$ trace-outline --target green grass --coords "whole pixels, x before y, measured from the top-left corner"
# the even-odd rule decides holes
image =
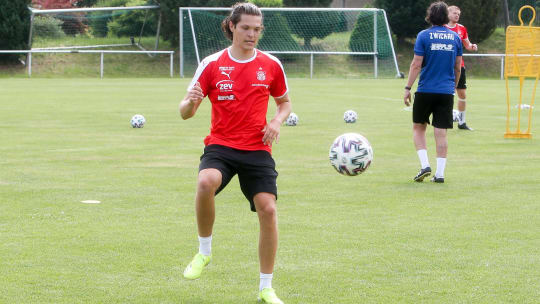
[[[540,238],[540,190],[539,118],[533,118],[533,140],[504,140],[506,104],[504,82],[495,80],[470,81],[468,119],[475,132],[449,131],[449,154],[445,184],[411,182],[420,165],[412,144],[411,112],[405,111],[401,99],[403,80],[321,80],[289,79],[293,109],[301,117],[298,127],[282,127],[280,142],[272,149],[278,171],[280,243],[273,285],[286,303],[536,303],[540,297]],[[188,79],[2,79],[0,142],[0,303],[255,303],[258,285],[257,239],[259,222],[240,191],[236,177],[218,197],[213,249],[214,260],[200,280],[185,281],[181,273],[198,248],[193,202],[199,158],[209,126],[210,106],[205,101],[194,118],[182,122],[177,112],[177,104],[185,92]],[[375,156],[372,166],[360,177],[339,176],[328,162],[328,148],[335,137],[344,132],[360,132],[371,141]],[[138,112],[148,119],[144,129],[131,129],[129,119]],[[344,110],[355,109],[360,116],[356,124],[346,125],[342,119]],[[435,166],[433,132],[428,130],[429,157]],[[103,203],[95,205],[79,203],[90,198]],[[276,109],[271,101],[269,115]]]

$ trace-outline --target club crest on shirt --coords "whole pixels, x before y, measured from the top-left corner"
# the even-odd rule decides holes
[[[266,79],[266,75],[265,71],[264,71],[260,68],[257,72],[257,80],[262,81],[264,81]]]

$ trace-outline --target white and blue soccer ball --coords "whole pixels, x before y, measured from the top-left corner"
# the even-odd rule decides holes
[[[285,124],[288,126],[295,126],[297,125],[299,120],[298,116],[294,113],[291,112],[287,119],[286,118]]]
[[[453,109],[452,113],[453,117],[453,122],[458,122],[459,120],[459,111],[457,109]]]
[[[347,110],[344,114],[344,121],[347,123],[355,123],[357,119],[357,113],[355,111],[351,110]]]
[[[143,128],[146,121],[143,115],[137,114],[132,117],[130,122],[132,127],[135,128]]]
[[[337,172],[343,175],[354,176],[361,174],[369,167],[373,159],[373,150],[368,140],[363,136],[357,133],[346,133],[337,137],[332,144],[330,148],[329,155],[330,162]]]

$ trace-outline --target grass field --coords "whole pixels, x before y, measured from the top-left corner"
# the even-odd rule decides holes
[[[420,166],[412,143],[411,112],[404,110],[401,97],[404,80],[321,80],[289,79],[294,112],[301,118],[298,127],[282,127],[280,142],[272,149],[278,171],[280,243],[273,285],[285,303],[537,303],[540,296],[540,186],[540,122],[537,109],[533,121],[533,140],[504,140],[506,103],[504,82],[496,80],[469,80],[468,122],[476,131],[449,130],[449,154],[445,184],[411,181]],[[185,90],[188,79],[4,79],[0,80],[0,260],[0,303],[255,303],[258,285],[257,251],[258,223],[235,179],[218,197],[213,247],[214,259],[201,279],[194,281],[183,280],[182,271],[197,250],[194,198],[198,162],[209,127],[210,107],[206,101],[193,119],[181,121],[176,107]],[[328,163],[328,148],[335,137],[344,132],[360,132],[370,140],[376,158],[367,172],[358,177],[340,177]],[[144,129],[131,129],[129,119],[138,112],[148,119]],[[355,109],[360,116],[356,124],[346,125],[342,119],[344,110]],[[427,131],[430,161],[435,165],[433,132]],[[82,204],[82,200],[99,200],[102,204]],[[271,101],[269,115],[276,109]]]

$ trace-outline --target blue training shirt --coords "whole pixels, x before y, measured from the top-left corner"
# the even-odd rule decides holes
[[[415,55],[423,56],[423,60],[417,92],[448,94],[453,94],[455,87],[455,77],[454,68],[456,56],[463,56],[462,43],[460,37],[454,32],[442,26],[434,26],[430,28],[422,31],[418,35],[415,43],[414,50]]]

